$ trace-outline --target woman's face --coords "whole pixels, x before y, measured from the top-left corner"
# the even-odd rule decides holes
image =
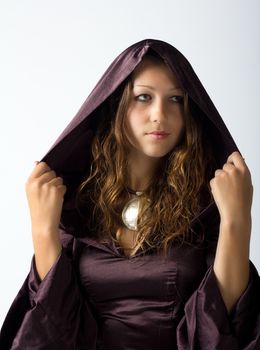
[[[166,65],[159,65],[147,59],[140,63],[134,72],[133,79],[133,89],[131,99],[126,118],[126,123],[131,143],[131,149],[133,156],[137,152],[138,156],[153,157],[159,158],[164,156],[174,148],[179,143],[184,131],[184,116],[183,101],[184,93],[172,71]],[[165,135],[151,134],[153,132],[162,132],[166,133]]]

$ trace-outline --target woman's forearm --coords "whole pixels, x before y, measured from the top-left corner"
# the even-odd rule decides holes
[[[60,254],[61,254],[62,246],[60,241],[58,232],[54,231],[55,232],[48,232],[40,233],[33,231],[32,233],[34,250],[35,254],[35,259],[36,269],[39,277],[41,281],[42,281],[57,259]]]
[[[230,312],[234,305],[248,285],[249,279],[249,256],[250,246],[251,224],[251,217],[239,222],[221,222],[220,227],[219,238],[216,253],[213,269],[217,279],[219,288],[228,312]]]

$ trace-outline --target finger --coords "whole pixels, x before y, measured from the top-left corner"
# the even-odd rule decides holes
[[[66,185],[60,185],[62,184],[58,185],[57,184],[57,189],[60,190],[63,195],[66,193],[67,189]]]
[[[38,162],[38,163],[35,167],[31,173],[31,176],[30,174],[29,178],[33,178],[38,177],[45,173],[46,172],[51,170],[51,169],[46,162]]]
[[[244,168],[246,165],[244,160],[240,153],[237,151],[236,151],[229,155],[229,157],[227,159],[227,163],[231,163],[232,164],[236,167],[240,168]]]
[[[44,173],[40,176],[38,178],[39,184],[44,184],[42,183],[48,182],[53,179],[57,178],[56,173],[54,170],[49,170],[51,171],[48,171]]]
[[[230,162],[231,163],[226,163],[224,164],[222,169],[225,171],[227,171],[227,172],[232,170],[236,167],[235,166],[234,164]]]
[[[63,180],[62,177],[56,177],[47,182],[50,184],[58,185],[62,185],[63,184]]]
[[[215,172],[215,177],[221,174],[222,172],[222,170],[221,169],[217,169]]]

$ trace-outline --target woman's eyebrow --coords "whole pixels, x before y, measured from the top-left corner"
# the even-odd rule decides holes
[[[137,84],[139,85],[134,85],[135,88],[136,86],[140,87],[138,86],[143,87],[147,87],[151,89],[151,90],[155,90],[156,89],[152,86],[148,85],[141,85]],[[171,87],[169,90],[169,91],[183,89],[180,87]]]

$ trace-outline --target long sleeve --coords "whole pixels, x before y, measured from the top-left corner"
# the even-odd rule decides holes
[[[211,350],[215,349],[228,350],[236,350],[240,349],[247,350],[258,350],[260,347],[260,308],[259,297],[260,293],[259,282],[259,276],[255,267],[250,260],[250,280],[246,289],[242,294],[230,313],[228,313],[218,287],[216,278],[213,269],[213,265],[209,267],[198,289],[194,292],[185,305],[185,315],[180,322],[177,328],[178,349],[181,350]]]
[[[65,349],[80,349],[84,347],[86,349],[92,349],[95,341],[96,332],[95,321],[88,306],[87,301],[82,296],[73,264],[73,251],[77,240],[68,234],[66,244],[62,246],[62,250],[60,255],[43,280],[39,279],[35,265],[35,258],[33,255],[30,271],[24,283],[10,308],[3,325],[0,336],[0,346],[1,350],[9,349],[13,350],[20,349],[46,349],[50,350]],[[84,331],[84,337],[80,338]]]
[[[228,312],[219,289],[213,266],[218,234],[218,220],[211,215],[210,221],[215,223],[212,227],[212,241],[207,250],[206,257],[206,272],[199,286],[190,297],[185,304],[184,311],[184,315],[180,321],[177,328],[177,338],[178,350],[254,350],[260,349],[260,279],[256,268],[250,260],[250,276],[248,285],[229,313]]]

